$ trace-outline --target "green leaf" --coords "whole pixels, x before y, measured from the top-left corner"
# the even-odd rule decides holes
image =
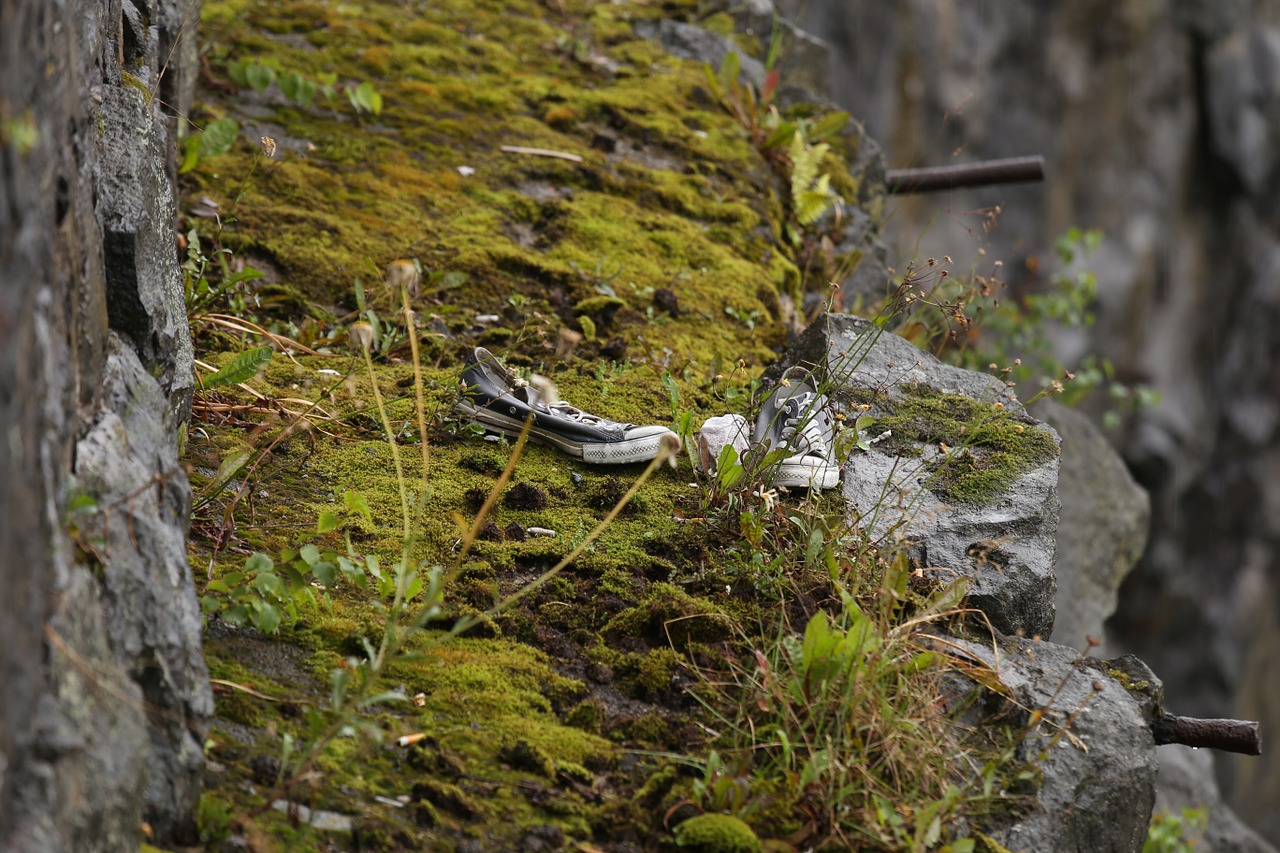
[[[792,140],[796,137],[797,127],[794,123],[786,122],[781,122],[769,135],[762,144],[762,148],[767,150],[782,147],[791,144]]]
[[[313,569],[320,559],[320,552],[318,547],[313,544],[309,543],[301,547],[299,554],[305,563]]]
[[[274,605],[263,602],[256,602],[252,618],[253,624],[260,632],[270,634],[275,633],[278,629],[281,619],[280,609]]]
[[[319,514],[316,532],[321,534],[333,531],[339,526],[339,520],[337,514],[330,510],[324,510]]]
[[[736,51],[729,49],[722,60],[719,71],[719,78],[723,86],[730,87],[736,83],[740,75],[740,58]]]
[[[341,707],[345,698],[349,682],[349,671],[344,668],[334,668],[330,674],[331,698],[331,710],[337,710]]]
[[[228,72],[233,81],[239,86],[243,87],[248,85],[247,72],[248,67],[252,64],[249,60],[239,60],[228,65]]]
[[[363,493],[355,491],[348,490],[344,492],[343,499],[348,512],[353,514],[357,514],[369,524],[373,523],[371,510],[366,498]]]
[[[270,67],[255,63],[248,66],[245,70],[245,79],[254,91],[260,94],[266,90],[275,80],[275,71]]]
[[[265,278],[265,274],[255,268],[247,266],[240,271],[230,274],[224,281],[223,287],[233,285],[242,282]]]
[[[326,587],[331,587],[335,584],[338,574],[337,567],[334,563],[327,561],[320,561],[312,567],[312,572],[318,581]]]
[[[828,114],[814,124],[809,130],[808,137],[811,142],[816,142],[837,134],[851,120],[848,112],[834,112]]]
[[[279,78],[278,84],[285,97],[305,107],[311,107],[317,92],[317,84],[294,71]]]
[[[378,115],[382,109],[382,97],[369,81],[364,81],[354,88],[347,88],[348,98],[354,108],[359,112],[368,112]]]
[[[282,566],[285,576],[286,583],[290,590],[295,590],[304,589],[306,580],[305,577],[298,567],[293,562],[287,563]]]
[[[97,502],[92,496],[81,493],[72,497],[68,502],[67,511],[68,514],[81,513],[92,513],[97,511]]]
[[[359,704],[363,707],[380,704],[387,704],[395,702],[402,702],[408,700],[404,693],[393,691],[387,691],[370,697],[364,700]]]
[[[364,574],[354,562],[345,556],[338,556],[337,559],[338,568],[344,576],[356,582],[362,586],[367,582]]]
[[[442,276],[439,287],[441,289],[453,289],[465,284],[469,280],[469,276],[465,273],[454,271],[448,271]]]
[[[270,361],[274,353],[270,346],[261,346],[242,353],[221,369],[203,380],[203,384],[206,389],[216,387],[234,385],[251,379],[260,369]]]
[[[252,582],[253,587],[263,593],[270,594],[279,595],[283,589],[283,584],[280,578],[273,573],[261,573],[256,576]]]
[[[227,153],[235,142],[240,130],[240,125],[236,120],[229,118],[224,118],[209,123],[199,135],[199,156],[204,157],[218,156]]]
[[[266,572],[274,571],[274,562],[267,554],[260,552],[255,552],[246,561],[244,568],[245,573],[254,572],[259,573]]]
[[[198,163],[203,142],[203,134],[196,133],[188,136],[184,139],[183,158],[179,170],[179,174],[185,174],[191,171]]]
[[[713,95],[719,100],[723,99],[723,90],[720,82],[715,73],[709,64],[704,63],[703,68],[708,85]]]

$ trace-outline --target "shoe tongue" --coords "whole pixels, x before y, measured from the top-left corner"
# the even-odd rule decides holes
[[[790,439],[790,444],[800,455],[809,454],[825,456],[827,451],[822,435],[822,429],[819,419],[823,415],[811,405],[815,396],[812,392],[801,392],[788,399],[782,406],[788,421],[793,421],[794,432]]]

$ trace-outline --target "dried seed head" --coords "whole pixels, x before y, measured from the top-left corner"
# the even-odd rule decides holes
[[[263,155],[269,159],[274,158],[277,150],[277,142],[271,137],[263,135],[260,139],[261,148]]]
[[[673,469],[678,467],[678,461],[682,446],[681,440],[673,433],[665,433],[660,440],[658,458],[667,462]]]
[[[529,385],[535,389],[538,395],[538,401],[543,404],[550,406],[559,401],[558,392],[553,382],[548,378],[539,374],[531,374],[529,381]]]
[[[369,323],[363,322],[359,322],[351,325],[348,330],[349,339],[354,348],[358,350],[367,352],[372,346],[374,338],[374,329]]]

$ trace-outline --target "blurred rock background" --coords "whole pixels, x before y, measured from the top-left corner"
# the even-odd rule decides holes
[[[888,264],[902,268],[909,258],[951,255],[956,269],[985,271],[1000,258],[1013,295],[1042,284],[1056,238],[1072,227],[1103,229],[1105,239],[1091,266],[1098,275],[1098,321],[1092,329],[1058,336],[1057,353],[1067,365],[1089,352],[1111,360],[1121,381],[1151,385],[1162,397],[1107,434],[1151,499],[1150,539],[1145,554],[1120,591],[1118,607],[1106,626],[1107,652],[1137,652],[1166,680],[1166,705],[1176,713],[1262,720],[1264,734],[1280,730],[1280,699],[1271,680],[1280,646],[1280,338],[1273,333],[1280,316],[1280,4],[1266,0],[996,4],[967,0],[787,0],[784,10],[833,47],[833,98],[861,119],[884,148],[888,168],[932,166],[1030,154],[1046,157],[1045,183],[898,198],[890,203]],[[1216,769],[1226,802],[1273,843],[1280,841],[1280,762],[1266,754],[1260,758],[1217,757]],[[984,233],[984,212],[1002,206],[995,229]],[[1055,641],[1080,646],[1085,639],[1055,632]],[[1106,401],[1093,400],[1085,406],[1097,415]]]

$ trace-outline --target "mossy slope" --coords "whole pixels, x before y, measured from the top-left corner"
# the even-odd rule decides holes
[[[574,404],[627,422],[668,423],[674,404],[659,375],[672,375],[676,408],[704,416],[723,412],[724,372],[741,385],[771,359],[784,334],[778,318],[780,289],[795,286],[774,178],[745,135],[706,90],[703,70],[633,36],[634,19],[696,15],[697,4],[442,0],[428,3],[205,0],[203,14],[210,73],[199,123],[228,115],[242,122],[242,136],[226,155],[204,158],[185,178],[185,210],[217,208],[220,219],[193,217],[188,225],[267,274],[244,305],[252,320],[339,352],[360,281],[375,312],[394,320],[396,297],[382,290],[383,270],[393,259],[416,258],[427,273],[413,304],[420,318],[431,452],[427,507],[414,558],[456,568],[446,594],[448,619],[485,610],[561,559],[614,504],[644,467],[594,468],[542,447],[529,447],[468,558],[457,564],[457,544],[508,460],[510,444],[482,440],[447,419],[463,349],[483,343],[517,369],[547,373]],[[660,472],[571,569],[511,610],[461,640],[421,636],[411,659],[393,666],[387,687],[423,698],[367,717],[383,744],[340,738],[297,799],[353,817],[351,832],[325,835],[263,806],[283,734],[302,737],[308,716],[326,707],[329,672],[380,635],[380,612],[365,593],[341,586],[276,639],[240,632],[211,639],[207,654],[219,679],[283,700],[274,703],[229,685],[220,693],[203,824],[210,839],[226,832],[226,816],[254,815],[240,830],[260,849],[516,849],[534,839],[620,840],[654,850],[667,842],[658,805],[637,792],[655,763],[625,749],[684,751],[700,737],[686,692],[689,657],[706,653],[761,614],[708,559],[708,535],[674,519],[697,512],[685,469]],[[187,456],[198,497],[192,563],[221,578],[257,549],[272,555],[307,542],[337,548],[340,533],[316,534],[316,518],[354,490],[366,497],[375,523],[343,517],[354,547],[390,561],[401,549],[400,494],[360,359],[327,354],[276,359],[250,384],[261,399],[229,391],[192,426]],[[384,97],[380,115],[356,114],[340,90],[333,104],[298,105],[273,85],[258,93],[225,85],[237,60],[350,86],[368,80]],[[420,468],[408,349],[402,345],[379,360],[376,377],[412,480]],[[198,325],[201,360],[218,366],[248,345]],[[220,461],[247,444],[256,462],[223,493],[211,488]],[[581,159],[503,152],[502,146],[544,149]],[[297,649],[299,659],[263,651],[275,644]],[[556,530],[556,537],[524,537],[531,526]],[[423,735],[409,748],[392,745],[405,733]],[[565,343],[564,329],[584,335],[574,349]],[[275,141],[275,156],[262,155],[261,136]]]

